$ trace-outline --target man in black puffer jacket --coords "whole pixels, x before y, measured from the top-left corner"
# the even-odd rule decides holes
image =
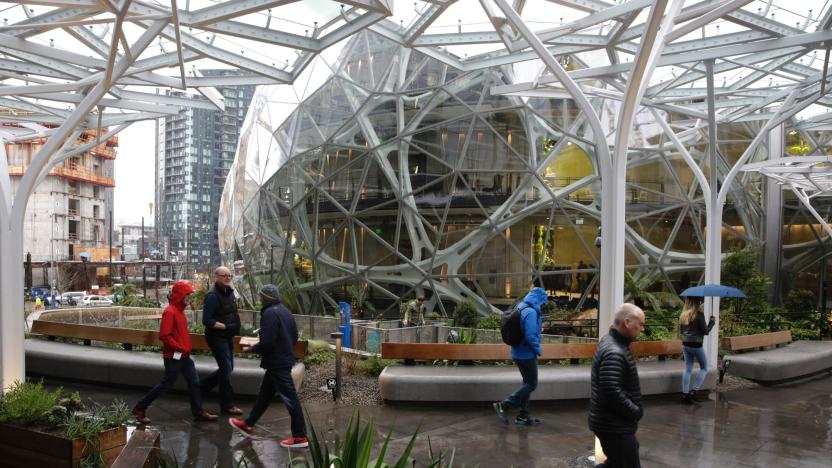
[[[616,311],[609,333],[601,339],[593,359],[591,374],[591,394],[589,418],[589,428],[596,434],[607,457],[606,462],[602,466],[606,468],[640,468],[639,444],[635,436],[639,421],[643,415],[639,377],[635,360],[629,349],[629,344],[636,339],[644,328],[645,316],[643,311],[633,304],[625,303]]]

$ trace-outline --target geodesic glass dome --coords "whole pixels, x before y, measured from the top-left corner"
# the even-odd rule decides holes
[[[443,314],[462,298],[475,301],[482,312],[502,308],[536,284],[576,306],[591,303],[597,291],[600,185],[591,132],[572,100],[498,95],[493,89],[513,83],[525,69],[515,65],[465,72],[367,31],[350,39],[340,50],[321,55],[294,85],[262,86],[253,99],[221,203],[219,243],[227,264],[235,266],[237,288],[253,303],[260,285],[275,281],[307,314],[334,310],[337,302],[363,291],[380,312],[397,315],[400,303],[425,294],[429,308]],[[639,275],[652,275],[672,288],[701,275],[704,216],[700,193],[693,176],[653,119],[667,117],[666,112],[645,110],[637,115],[628,172],[628,264]],[[726,223],[752,224],[759,209],[754,193],[737,191],[747,210],[726,209]],[[620,102],[600,96],[594,98],[603,122],[613,122]],[[700,157],[706,141],[696,131],[681,136]],[[753,129],[744,126],[745,135],[732,135],[736,139],[751,137]]]

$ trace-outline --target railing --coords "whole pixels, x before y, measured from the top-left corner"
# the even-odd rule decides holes
[[[398,322],[392,322],[354,321],[351,326],[351,348],[372,353],[380,353],[382,343],[443,343],[454,342],[465,337],[475,336],[475,342],[479,344],[502,344],[502,338],[499,330],[452,327],[447,326],[443,323],[437,323],[413,327],[398,327]],[[593,343],[598,341],[594,338],[543,334],[541,340],[543,344],[560,343]]]
[[[78,168],[74,169],[67,167],[59,167],[52,168],[49,172],[49,176],[58,176],[73,180],[91,183],[102,186],[111,187],[115,187],[114,178],[98,175],[92,171],[84,168]],[[22,176],[26,171],[28,166],[9,166],[9,176]],[[77,194],[77,191],[71,193]]]

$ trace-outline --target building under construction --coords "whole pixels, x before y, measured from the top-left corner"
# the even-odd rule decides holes
[[[104,261],[110,258],[108,239],[111,221],[110,215],[113,205],[114,165],[118,144],[118,138],[114,136],[84,152],[70,157],[53,167],[48,174],[37,186],[29,199],[24,222],[24,251],[30,253],[32,262],[53,265],[60,261],[81,260],[80,253],[87,253],[89,261]],[[12,189],[14,192],[32,160],[47,140],[50,128],[43,126],[43,138],[5,144]],[[56,268],[48,268],[47,275],[32,275],[33,286],[55,286],[62,290],[66,289]],[[106,133],[107,129],[90,129],[82,132],[75,146],[91,143]],[[9,124],[4,124],[1,131],[13,137],[16,133],[31,133],[31,123],[24,128]],[[47,277],[50,284],[41,284]],[[113,256],[118,258],[118,252],[113,252]]]

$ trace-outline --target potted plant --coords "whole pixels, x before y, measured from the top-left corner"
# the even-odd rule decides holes
[[[110,466],[126,444],[126,423],[130,417],[129,409],[125,403],[117,400],[108,406],[95,405],[90,408],[85,407],[78,393],[64,395],[61,388],[51,392],[44,388],[41,382],[15,382],[0,399],[0,458],[6,466],[95,467]]]

